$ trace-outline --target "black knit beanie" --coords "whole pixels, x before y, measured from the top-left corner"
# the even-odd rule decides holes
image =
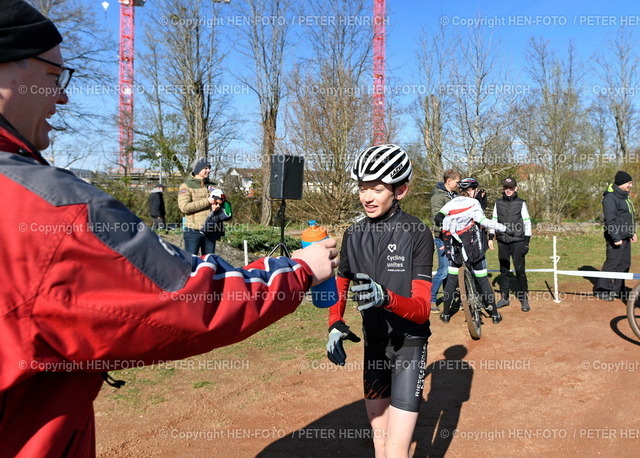
[[[24,0],[0,0],[0,57],[0,63],[10,62],[36,56],[51,49],[62,42],[62,37],[53,23]]]
[[[633,180],[630,174],[626,172],[622,171],[618,171],[615,176],[614,181],[615,184],[619,186],[620,185],[627,183]]]
[[[201,158],[195,160],[192,165],[192,169],[193,175],[197,175],[206,167],[210,167],[210,165],[206,159],[205,158]]]

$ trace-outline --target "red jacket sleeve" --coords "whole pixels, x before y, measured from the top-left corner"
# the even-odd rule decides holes
[[[429,318],[431,309],[430,304],[432,282],[423,280],[412,280],[411,298],[405,297],[388,290],[390,302],[385,308],[395,314],[418,324],[424,324]]]
[[[297,309],[312,281],[311,272],[305,263],[282,257],[261,259],[243,269],[232,266],[216,255],[195,257],[163,241],[118,201],[62,170],[32,164],[18,157],[0,173],[0,185],[8,194],[0,230],[0,279],[0,335],[4,336],[0,350],[0,391],[38,372],[68,370],[70,362],[77,363],[72,369],[99,372],[124,368],[123,364],[151,364],[156,361],[185,358],[242,340]]]
[[[346,278],[337,275],[336,279],[338,294],[339,295],[338,302],[334,305],[329,308],[329,314],[328,327],[331,327],[335,322],[339,321],[343,321],[344,313],[346,308],[346,304],[348,292],[350,281]]]
[[[99,241],[81,233],[70,235],[63,240],[37,294],[33,309],[33,323],[38,335],[35,358],[47,358],[59,355],[71,360],[102,360],[117,364],[118,360],[141,360],[147,363],[160,360],[184,358],[243,340],[296,309],[313,279],[307,265],[287,258],[263,258],[249,265],[247,269],[235,268],[216,255],[193,258],[193,267],[183,287],[174,291],[164,290],[155,285],[124,258],[101,245]]]

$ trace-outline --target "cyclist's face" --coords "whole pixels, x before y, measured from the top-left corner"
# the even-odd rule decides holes
[[[379,181],[373,182],[359,182],[359,197],[366,213],[369,218],[376,218],[385,214],[390,208],[395,198],[400,199],[406,194],[406,186],[404,185],[399,187],[394,191],[393,185],[386,184]]]

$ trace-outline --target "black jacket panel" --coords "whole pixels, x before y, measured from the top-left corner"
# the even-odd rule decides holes
[[[496,236],[499,242],[508,243],[518,241],[523,241],[525,238],[524,221],[522,215],[522,209],[525,201],[517,197],[517,193],[514,193],[510,198],[505,195],[496,201],[496,206],[498,221],[514,231],[514,235],[510,236],[503,232],[497,232]]]

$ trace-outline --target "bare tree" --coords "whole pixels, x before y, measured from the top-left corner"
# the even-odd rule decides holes
[[[514,162],[511,127],[513,123],[509,113],[523,91],[521,85],[511,84],[508,69],[498,64],[496,60],[500,50],[499,43],[495,43],[478,28],[472,29],[465,35],[451,34],[449,29],[442,27],[433,34],[424,33],[419,45],[418,58],[421,84],[427,88],[426,95],[420,98],[414,108],[414,117],[420,129],[421,138],[426,156],[426,165],[431,173],[422,178],[426,184],[431,184],[441,176],[444,169],[454,165],[466,174],[494,179],[499,173],[513,168]]]
[[[109,64],[115,63],[117,57],[115,52],[117,48],[104,29],[99,26],[89,5],[78,0],[28,0],[32,5],[54,22],[59,29],[63,38],[61,46],[66,65],[76,69],[70,86],[66,90],[71,98],[91,92],[83,90],[90,85],[115,86],[116,78],[109,70]],[[76,135],[80,133],[94,132],[96,137],[105,137],[105,126],[109,125],[109,116],[88,106],[77,103],[72,103],[65,105],[59,105],[57,109],[58,115],[53,123],[52,144],[49,150],[50,160],[60,166],[67,167],[74,163],[81,161],[93,153],[93,148],[79,148],[74,138],[74,148],[65,148],[59,152],[53,146],[60,143],[65,144],[69,139],[69,135]]]
[[[431,172],[431,180],[441,176],[445,169],[444,160],[447,145],[446,139],[452,104],[452,100],[446,89],[450,83],[450,74],[454,65],[454,57],[458,38],[449,36],[446,28],[440,27],[436,33],[429,35],[425,30],[421,35],[417,56],[420,71],[419,80],[424,88],[426,95],[418,100],[414,108],[414,118],[420,130],[424,150],[426,155],[427,167]]]
[[[611,119],[614,125],[616,141],[615,148],[617,161],[621,163],[629,159],[630,150],[634,148],[635,138],[637,113],[632,103],[632,99],[638,87],[638,72],[639,60],[635,50],[633,35],[631,31],[621,28],[615,36],[609,41],[607,45],[595,58],[596,67],[603,83],[602,94],[607,102]]]
[[[149,101],[146,126],[139,133],[143,134],[143,141],[138,145],[143,159],[157,160],[156,153],[160,152],[165,164],[172,164],[184,175],[189,173],[188,165],[197,157],[206,157],[212,164],[212,174],[217,174],[221,154],[233,137],[233,128],[237,122],[229,112],[229,96],[222,90],[222,62],[224,55],[219,48],[219,24],[208,19],[216,16],[216,10],[220,5],[205,6],[205,1],[169,0],[159,0],[156,5],[160,13],[152,18],[150,23],[145,25],[145,42],[149,52],[141,58],[141,73],[150,87],[146,92]]]
[[[153,162],[155,160],[154,155],[162,165],[161,173],[166,171],[171,176],[177,170],[182,177],[188,175],[189,157],[184,154],[189,152],[189,140],[184,127],[184,120],[181,115],[181,111],[177,109],[172,109],[172,105],[166,102],[167,94],[159,89],[145,92],[147,103],[138,116],[141,125],[147,127],[137,131],[139,140],[137,148]],[[161,54],[159,49],[160,45],[156,39],[146,39],[148,52],[143,58],[143,64],[141,68],[141,74],[151,87],[160,89],[163,85]],[[147,35],[153,35],[148,30]]]
[[[467,173],[473,176],[498,172],[496,168],[512,161],[508,131],[511,120],[506,114],[516,99],[516,86],[510,83],[507,70],[498,66],[495,59],[499,49],[499,44],[492,41],[490,37],[484,36],[481,28],[472,28],[459,42],[457,64],[451,68],[451,85],[447,88],[453,95],[452,138],[454,142],[453,149],[462,152],[462,162],[466,165]]]
[[[353,206],[353,184],[348,172],[354,155],[371,142],[371,100],[368,85],[373,82],[370,73],[372,30],[369,23],[354,24],[349,22],[349,18],[370,16],[368,2],[340,0],[319,1],[315,0],[308,4],[308,14],[312,17],[331,18],[324,27],[306,27],[305,32],[305,44],[309,47],[310,57],[297,65],[290,78],[292,94],[287,121],[290,149],[305,157],[307,173],[308,193],[317,197],[303,201],[305,215],[312,216],[328,222],[338,221],[344,218]]]
[[[519,108],[517,134],[528,150],[529,159],[539,166],[536,176],[533,200],[537,205],[533,205],[543,218],[558,221],[565,217],[567,210],[580,194],[578,188],[581,165],[589,156],[583,153],[591,148],[586,142],[586,134],[589,129],[587,112],[582,105],[577,88],[581,74],[580,67],[576,61],[574,49],[570,45],[565,59],[557,58],[550,49],[547,41],[531,39],[527,57],[529,62],[527,70],[536,87],[526,103]],[[571,192],[567,192],[567,182],[573,183]]]
[[[239,4],[238,10],[242,17],[247,18],[247,27],[239,27],[240,40],[240,52],[252,62],[253,71],[250,77],[242,77],[244,81],[258,97],[260,109],[261,139],[262,202],[260,223],[264,225],[270,224],[272,212],[269,197],[270,158],[276,153],[276,139],[279,111],[285,88],[283,74],[290,29],[292,24],[292,0],[248,0]]]

